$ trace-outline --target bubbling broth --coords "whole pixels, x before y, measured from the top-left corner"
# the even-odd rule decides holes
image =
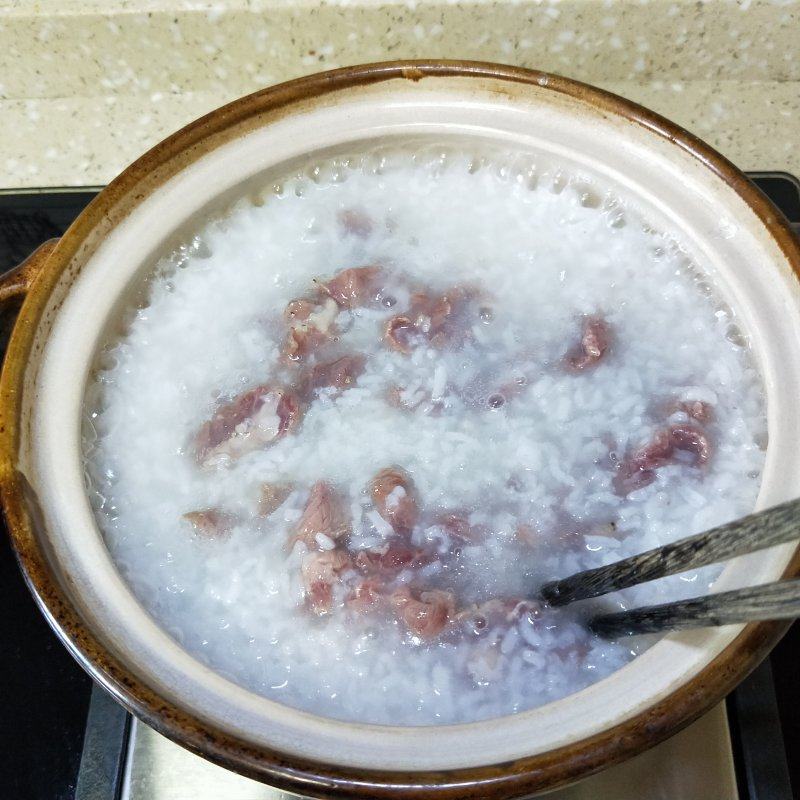
[[[468,722],[526,710],[580,690],[626,664],[652,640],[600,641],[582,623],[591,612],[703,593],[716,573],[701,570],[565,609],[550,609],[534,599],[540,583],[662,544],[751,511],[759,488],[766,438],[765,394],[747,343],[704,265],[692,261],[674,236],[654,230],[630,203],[584,176],[521,167],[518,154],[469,155],[428,149],[387,151],[314,163],[253,198],[243,198],[156,265],[146,287],[147,302],[129,311],[122,334],[105,344],[86,394],[83,444],[90,495],[110,553],[140,601],[165,630],[198,659],[246,688],[279,702],[331,717],[372,723],[418,725]]]

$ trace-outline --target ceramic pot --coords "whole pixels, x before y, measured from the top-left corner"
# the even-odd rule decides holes
[[[768,393],[769,441],[759,507],[800,495],[800,301],[798,244],[780,214],[736,168],[699,140],[659,116],[613,95],[557,76],[490,64],[430,61],[359,66],[303,78],[244,97],[196,121],[152,149],[104,189],[56,244],[50,243],[1,285],[0,300],[26,295],[9,346],[0,384],[0,491],[12,541],[28,583],[49,623],[88,672],[134,713],[162,733],[212,761],[287,790],[322,797],[421,798],[504,798],[528,795],[577,780],[656,744],[716,704],[762,659],[784,630],[784,624],[752,624],[669,635],[615,674],[571,696],[525,713],[471,724],[418,728],[350,724],[292,709],[253,694],[202,665],[170,638],[140,606],[115,568],[96,525],[86,493],[81,462],[80,427],[82,401],[93,358],[132,288],[169,243],[270,171],[312,155],[417,137],[453,142],[490,143],[530,150],[591,174],[636,200],[653,224],[675,230],[689,251],[714,270],[721,292],[750,338]],[[797,574],[800,560],[792,545],[730,562],[718,582],[719,588],[770,581]]]

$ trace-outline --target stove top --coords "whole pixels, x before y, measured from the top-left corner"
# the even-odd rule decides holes
[[[185,800],[273,800],[288,796],[218,768],[170,743],[129,715],[90,680],[59,642],[36,607],[22,579],[6,535],[0,536],[0,584],[3,588],[0,638],[5,644],[0,669],[0,684],[5,703],[0,724],[0,795],[18,800]],[[787,800],[800,795],[800,717],[794,712],[800,705],[800,623],[796,623],[771,656],[719,707],[680,734],[638,758],[552,796],[553,800],[625,800],[641,797],[674,800],[768,800]],[[38,191],[0,192],[0,272],[13,267],[45,239],[60,235],[99,190],[48,189]],[[750,177],[800,231],[800,181],[785,173],[752,173]],[[0,315],[0,346],[3,350],[15,316],[14,307]]]

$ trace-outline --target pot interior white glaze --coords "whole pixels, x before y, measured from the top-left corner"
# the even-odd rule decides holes
[[[715,282],[750,337],[768,394],[769,443],[759,506],[770,505],[800,494],[800,422],[795,402],[800,393],[800,290],[785,257],[754,212],[733,189],[694,156],[643,125],[602,112],[581,101],[548,90],[547,85],[512,88],[496,80],[430,76],[417,83],[401,80],[336,91],[295,107],[287,114],[211,150],[144,197],[126,219],[109,231],[68,288],[66,281],[52,293],[50,329],[40,337],[44,354],[30,377],[20,467],[38,497],[48,532],[50,557],[73,603],[102,642],[148,686],[208,723],[254,744],[336,765],[404,770],[433,770],[494,764],[542,752],[600,733],[663,699],[706,667],[741,632],[738,626],[668,636],[623,669],[575,695],[528,712],[474,724],[418,728],[359,725],[326,719],[286,707],[244,690],[199,663],[158,627],[133,597],[109,558],[86,495],[80,447],[82,401],[92,361],[124,298],[179,233],[194,229],[211,209],[218,208],[266,172],[308,155],[339,148],[351,151],[412,136],[452,142],[484,141],[529,151],[591,175],[637,205],[654,226],[674,231],[698,262],[712,267]],[[787,566],[794,547],[786,546],[730,563],[717,584],[718,589],[776,580]]]

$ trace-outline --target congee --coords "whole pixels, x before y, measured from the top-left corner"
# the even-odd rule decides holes
[[[523,711],[582,689],[626,664],[652,640],[603,641],[587,633],[583,619],[594,611],[703,593],[715,576],[714,571],[693,572],[566,609],[550,609],[535,599],[541,582],[620,558],[729,520],[753,509],[767,446],[764,387],[746,340],[708,265],[682,247],[680,233],[657,227],[633,201],[585,174],[534,164],[520,154],[453,152],[422,145],[307,164],[233,202],[154,265],[146,286],[98,357],[85,401],[84,446],[89,491],[110,553],[143,606],[191,654],[231,680],[270,699],[333,718],[385,724],[420,725],[467,722]]]

